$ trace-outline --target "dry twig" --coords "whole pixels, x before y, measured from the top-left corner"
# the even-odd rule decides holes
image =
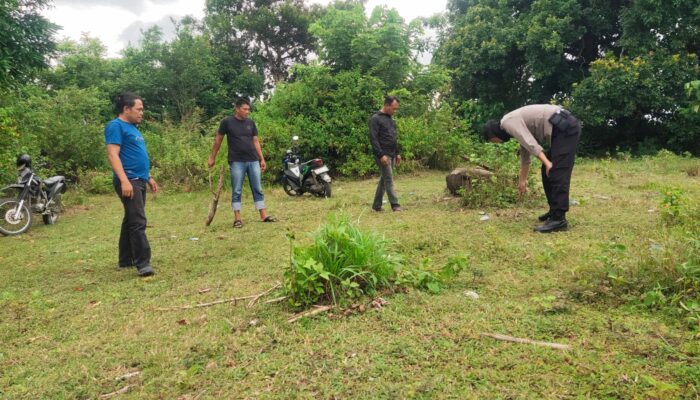
[[[331,310],[333,307],[332,305],[328,305],[326,306],[315,306],[315,309],[298,314],[288,319],[288,323],[292,323],[295,322],[300,319],[311,316]]]
[[[182,310],[198,308],[207,307],[220,304],[229,303],[233,303],[234,305],[239,301],[252,299],[256,301],[261,297],[269,293],[275,289],[280,287],[281,283],[278,282],[275,286],[259,294],[233,298],[221,300],[216,301],[207,303],[201,303],[194,305],[184,306],[180,306],[161,308],[156,308],[156,311],[165,311]],[[249,308],[255,302],[250,302],[248,306]]]
[[[113,397],[118,395],[127,393],[134,385],[128,385],[114,392],[108,393],[109,394],[100,395],[100,398],[105,399]]]
[[[277,284],[273,287],[259,294],[252,299],[247,305],[248,308],[252,307],[260,298],[268,294],[282,285],[281,282],[277,282]]]
[[[225,167],[223,164],[221,167],[218,184],[217,191],[212,193],[213,197],[210,206],[206,223],[206,226],[209,226],[213,220],[218,206],[219,197],[220,197],[223,186],[223,180],[225,173]],[[211,189],[211,171],[210,173],[209,181]]]
[[[564,344],[553,343],[549,342],[537,341],[525,338],[518,338],[510,336],[500,334],[488,333],[481,333],[482,336],[490,337],[497,340],[507,341],[511,342],[536,345],[538,346],[549,347],[561,350],[567,350],[571,349],[571,346]]]

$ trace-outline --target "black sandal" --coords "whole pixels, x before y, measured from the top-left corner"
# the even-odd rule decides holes
[[[263,220],[261,221],[264,222],[277,222],[276,218],[272,216],[269,216],[269,215]]]
[[[236,228],[242,228],[242,224],[243,225],[241,220],[235,220],[233,224],[233,227]]]

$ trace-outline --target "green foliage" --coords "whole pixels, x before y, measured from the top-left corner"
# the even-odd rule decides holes
[[[692,111],[696,113],[700,112],[700,80],[695,80],[685,84],[686,95],[690,98],[690,107]]]
[[[453,0],[448,4],[447,27],[442,30],[439,45],[434,57],[435,62],[449,69],[452,81],[451,99],[454,103],[477,102],[477,115],[486,110],[485,118],[474,118],[479,122],[502,116],[503,112],[526,104],[558,102],[572,108],[584,123],[581,151],[601,153],[620,147],[640,152],[663,148],[700,154],[699,116],[686,113],[688,101],[682,93],[682,84],[698,78],[698,66],[700,10],[694,2],[678,1],[661,2],[654,0],[619,2],[576,0]],[[468,113],[468,121],[474,123],[473,113]]]
[[[56,47],[52,37],[58,28],[39,13],[48,6],[49,1],[43,0],[10,0],[0,2],[0,89],[14,88],[21,85],[35,75],[38,70],[47,67],[47,57],[51,55]]]
[[[290,304],[296,308],[321,303],[344,304],[361,296],[372,295],[383,289],[391,289],[395,287],[412,287],[435,294],[439,292],[463,270],[467,267],[468,260],[463,256],[451,257],[443,267],[435,269],[430,258],[423,259],[420,265],[414,267],[406,264],[401,257],[390,252],[385,238],[373,232],[367,233],[362,231],[354,224],[350,222],[348,215],[331,215],[328,222],[313,235],[313,243],[307,247],[297,247],[291,242],[291,255],[290,266],[285,272],[285,289],[290,299]],[[290,241],[294,241],[294,234],[287,234]]]
[[[459,275],[468,266],[468,261],[463,255],[450,258],[444,266],[440,268],[434,268],[433,261],[429,258],[424,258],[418,266],[409,268],[399,268],[395,282],[399,286],[406,286],[415,288],[426,291],[432,294],[438,294],[445,288],[447,284]]]
[[[664,147],[678,151],[700,152],[700,130],[691,123],[698,115],[688,115],[674,110],[689,103],[682,95],[683,83],[700,74],[700,66],[696,55],[677,54],[671,55],[661,50],[634,58],[609,56],[591,63],[591,76],[574,85],[572,111],[584,121],[584,125],[591,128],[582,137],[582,145],[590,151],[610,150],[618,146],[637,151],[644,146],[654,148]],[[626,90],[616,90],[622,87]]]
[[[623,244],[613,237],[606,243],[601,244],[601,253],[594,258],[600,267],[596,272],[588,271],[579,278],[579,283],[584,288],[583,292],[593,293],[597,296],[638,303],[652,309],[662,309],[673,315],[683,318],[691,329],[700,329],[700,222],[697,217],[700,213],[700,203],[695,199],[689,199],[679,188],[670,188],[662,191],[659,206],[663,225],[660,238],[649,243]]]
[[[383,7],[376,7],[368,20],[365,15],[363,3],[356,1],[337,1],[329,6],[321,17],[311,27],[311,32],[319,38],[318,52],[322,61],[336,72],[354,70],[378,78],[387,90],[393,90],[401,87],[415,61],[411,52],[417,49],[420,42],[416,39],[422,31],[420,24],[406,24],[396,10]]]
[[[322,302],[335,304],[364,295],[371,295],[381,289],[390,287],[395,276],[397,266],[401,264],[400,258],[389,253],[386,240],[377,234],[363,232],[350,222],[348,216],[331,216],[328,223],[321,227],[315,235],[313,244],[306,248],[294,247],[290,266],[285,273],[285,288],[293,306],[300,307]]]
[[[491,179],[473,179],[471,189],[462,192],[462,201],[465,206],[472,208],[488,206],[497,207],[506,207],[511,206],[521,200],[519,196],[517,186],[520,167],[519,159],[517,152],[520,146],[514,139],[501,144],[475,142],[471,145],[467,154],[470,163],[485,167],[493,173]],[[532,191],[535,182],[534,175],[531,173],[528,177],[528,185]],[[528,195],[525,199],[529,199],[534,195]]]

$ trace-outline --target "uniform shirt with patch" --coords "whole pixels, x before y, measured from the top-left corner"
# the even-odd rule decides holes
[[[552,115],[560,111],[562,107],[555,105],[528,105],[512,111],[504,116],[500,121],[501,127],[504,130],[521,144],[520,157],[522,166],[531,163],[531,156],[537,157],[543,150],[542,145],[551,145],[552,126],[549,120]]]
[[[234,116],[230,116],[225,118],[221,121],[218,134],[227,136],[228,150],[228,162],[250,162],[259,161],[258,155],[254,143],[254,138],[258,133],[255,123],[250,119],[240,120]]]

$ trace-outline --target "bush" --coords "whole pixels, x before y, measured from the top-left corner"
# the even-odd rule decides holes
[[[375,295],[379,290],[401,287],[411,287],[436,293],[463,270],[466,265],[466,259],[462,257],[453,258],[443,267],[439,269],[433,268],[431,260],[426,259],[417,267],[406,266],[399,255],[393,254],[388,250],[388,243],[385,238],[375,233],[366,233],[350,222],[347,215],[331,215],[328,222],[317,231],[313,238],[313,243],[307,247],[297,247],[293,245],[294,235],[289,233],[291,252],[290,266],[284,274],[285,290],[292,306],[301,307],[322,303],[331,303],[335,305],[343,305],[352,300],[365,295]]]
[[[472,180],[472,189],[462,192],[462,201],[465,206],[472,208],[487,206],[498,207],[505,207],[515,204],[520,200],[517,188],[520,165],[519,157],[517,153],[520,146],[517,141],[511,140],[503,144],[483,143],[473,143],[469,153],[469,162],[484,167],[494,173],[490,180]],[[534,185],[536,173],[531,173],[528,178],[529,193],[534,193]],[[525,197],[526,200],[534,199],[536,195],[530,194]]]

